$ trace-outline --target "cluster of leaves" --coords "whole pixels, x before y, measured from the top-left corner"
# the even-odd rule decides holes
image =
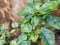
[[[27,0],[27,3],[25,7],[22,9],[22,11],[19,12],[18,14],[19,16],[24,16],[24,18],[20,19],[20,30],[21,30],[21,33],[19,37],[11,41],[9,45],[30,45],[31,44],[31,42],[36,42],[38,40],[38,38],[41,38],[44,43],[44,45],[55,45],[55,36],[54,36],[54,32],[52,32],[51,30],[45,27],[53,27],[53,29],[60,29],[60,18],[53,15],[53,14],[51,14],[51,11],[56,10],[56,6],[60,3],[60,0]],[[5,40],[6,36],[4,32],[3,34],[1,33],[2,36],[0,37],[1,39],[0,39],[0,45],[3,45],[4,43],[6,43],[6,40]],[[11,26],[16,27],[14,25]],[[3,30],[3,28],[0,29]],[[9,33],[7,33],[7,36]],[[17,26],[18,24],[15,25]],[[3,33],[4,31],[2,31]],[[2,38],[1,37],[2,37]],[[3,43],[2,42],[3,42]],[[1,44],[2,43],[2,44]]]
[[[57,0],[42,0],[44,1],[40,0],[28,0],[27,4],[26,5],[22,11],[20,11],[19,15],[22,16],[24,16],[24,18],[20,20],[21,26],[21,32],[24,34],[26,34],[25,38],[26,38],[24,41],[36,42],[38,38],[41,38],[43,40],[44,44],[45,45],[55,45],[55,40],[54,33],[50,30],[45,27],[53,27],[55,29],[60,29],[59,26],[60,28],[60,18],[57,17],[52,14],[51,15],[51,11],[56,10],[56,6],[59,4],[59,0],[55,1]],[[44,2],[44,3],[43,4],[43,2]],[[42,25],[43,25],[43,26],[42,27]],[[22,36],[21,35],[21,37],[22,37]],[[52,37],[53,37],[53,38],[52,39]],[[25,45],[25,44],[24,43],[24,45]],[[27,43],[27,45],[28,45],[28,44]],[[30,44],[29,43],[29,45],[30,45]]]
[[[0,45],[3,45],[7,43],[6,38],[7,37],[11,36],[9,35],[11,34],[7,31],[5,31],[6,27],[5,23],[4,25],[3,23],[1,27],[0,25]]]

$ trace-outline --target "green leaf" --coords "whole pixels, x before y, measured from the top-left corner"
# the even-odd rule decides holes
[[[42,28],[41,31],[42,29],[42,33],[40,35],[41,39],[44,41],[44,45],[55,45],[55,37],[53,32],[46,28]]]
[[[34,16],[31,20],[31,24],[36,27],[37,26],[42,22],[42,18],[38,16]]]
[[[9,45],[17,45],[17,40],[15,39],[11,41]]]
[[[39,4],[41,0],[33,0],[34,3],[38,3]]]
[[[22,24],[21,27],[21,31],[24,32],[30,33],[32,30],[32,25],[28,23],[26,24]]]
[[[37,12],[35,10],[39,11],[41,8],[40,9],[40,4],[36,3],[38,4],[33,5],[35,6],[33,7],[35,12]]]
[[[20,20],[22,24],[28,23],[30,19],[26,18],[24,18]]]
[[[32,8],[29,6],[28,5],[25,9],[26,11],[24,12],[31,14],[34,12],[33,8]]]
[[[5,36],[6,38],[5,33],[2,33],[0,37],[0,45],[2,45],[6,43]]]
[[[27,5],[23,8],[24,9],[17,14],[21,16],[23,15],[27,15],[35,13],[34,12],[33,8]]]
[[[1,41],[0,39],[0,45],[2,45],[6,43],[6,41],[2,39]]]
[[[24,41],[20,44],[23,45],[30,45],[30,41]]]
[[[44,2],[50,2],[50,0],[44,0]]]
[[[19,40],[24,41],[22,40],[27,40],[27,35],[24,33],[23,33],[19,36]]]
[[[34,35],[33,39],[32,37],[32,42],[36,42],[39,36],[40,35]]]
[[[6,37],[10,37],[10,32],[6,31],[5,34]]]
[[[33,3],[33,0],[27,0],[27,3]]]
[[[22,9],[22,10],[18,12],[18,14],[19,16],[26,15],[25,12],[25,8]]]
[[[20,45],[30,45],[30,41],[27,40],[27,36],[28,38],[27,34],[23,33],[22,33],[17,40],[17,44]]]
[[[42,6],[42,8],[41,6],[39,11],[41,14],[39,15],[42,15],[48,13],[53,10],[55,10],[55,9],[58,4],[58,2],[56,1],[51,1],[44,3]]]
[[[39,34],[43,31],[39,28],[37,28],[37,31],[36,29],[35,34]]]
[[[47,14],[50,16],[47,16],[46,22],[45,20],[46,25],[50,26],[56,29],[60,29],[60,18],[55,16],[51,14]]]
[[[0,32],[4,32],[5,28],[6,30],[6,25],[4,24],[3,23],[0,27]]]
[[[31,14],[24,16],[28,19],[31,19],[33,15]]]

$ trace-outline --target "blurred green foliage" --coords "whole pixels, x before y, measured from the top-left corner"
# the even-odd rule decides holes
[[[60,18],[57,17],[52,14],[51,15],[51,11],[56,10],[56,6],[60,3],[60,0],[27,0],[27,4],[25,6],[22,10],[23,11],[21,11],[17,14],[20,16],[24,16],[24,18],[19,20],[21,21],[19,22],[20,24],[20,28],[21,32],[20,36],[10,42],[9,41],[9,45],[30,45],[32,41],[33,42],[35,42],[39,39],[37,38],[41,38],[43,40],[44,44],[45,45],[55,45],[55,38],[54,33],[50,30],[45,27],[49,26],[47,27],[53,27],[55,29],[60,29]],[[3,25],[1,26],[0,27],[0,36],[1,34],[0,39],[0,45],[2,45],[8,42],[6,42],[6,37],[9,37],[10,36],[10,32],[6,31],[8,32],[5,32],[5,27],[7,27]],[[15,24],[12,24],[13,29],[14,28],[18,27],[18,23],[13,23]],[[42,25],[43,25],[43,26],[42,27]]]

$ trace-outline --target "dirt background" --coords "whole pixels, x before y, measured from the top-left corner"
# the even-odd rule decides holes
[[[0,24],[1,24],[5,22],[10,22],[12,19],[13,22],[18,20],[20,18],[17,14],[25,5],[27,1],[28,0],[0,0]]]

